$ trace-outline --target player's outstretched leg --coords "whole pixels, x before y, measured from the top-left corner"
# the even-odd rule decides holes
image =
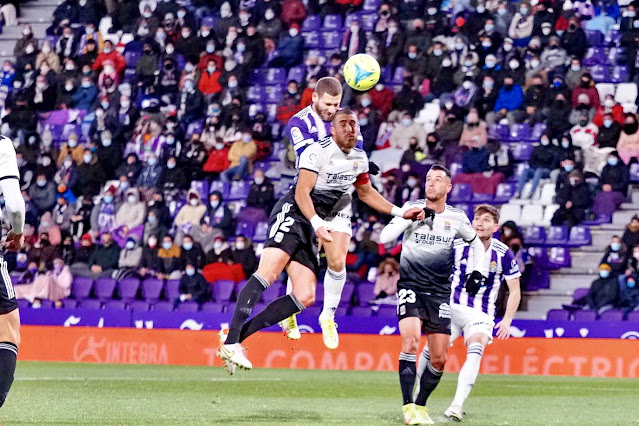
[[[13,342],[4,341],[0,343],[0,407],[4,404],[14,379],[14,374],[16,366],[18,348]]]
[[[287,338],[291,340],[297,340],[301,339],[301,333],[298,327],[296,315],[298,314],[294,314],[289,317],[279,322],[279,324]],[[292,294],[293,290],[292,280],[288,276],[287,282],[286,295]]]
[[[421,336],[421,320],[416,317],[402,318],[399,322],[400,333],[402,340],[402,350],[399,357],[398,373],[403,402],[402,411],[405,424],[409,425],[430,424],[427,418],[422,415],[418,410],[413,398],[413,391],[415,386],[416,374],[416,353],[418,349]]]
[[[478,375],[485,345],[484,341],[489,339],[483,335],[474,335],[469,338],[467,349],[467,357],[465,362],[460,371],[458,378],[458,383],[455,396],[453,401],[449,408],[444,412],[445,416],[454,420],[461,421],[463,417],[463,413],[462,408],[465,401],[468,397],[473,387]]]
[[[428,345],[429,351],[428,356],[425,360],[425,367],[421,376],[420,381],[419,390],[415,399],[415,403],[417,407],[418,412],[429,419],[426,404],[429,397],[440,382],[444,369],[447,357],[448,347],[450,339],[450,335],[441,333],[428,334]]]
[[[239,341],[242,342],[247,338],[256,332],[262,329],[278,323],[284,319],[297,314],[306,308],[297,298],[294,294],[288,294],[273,301],[261,312],[245,323],[241,331]]]

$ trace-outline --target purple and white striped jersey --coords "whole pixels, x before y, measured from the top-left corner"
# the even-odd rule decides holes
[[[286,132],[289,137],[298,159],[306,147],[311,144],[317,142],[331,135],[332,122],[324,122],[321,118],[315,111],[312,104],[297,112],[288,122]],[[363,138],[360,132],[356,148],[363,149]]]
[[[465,289],[465,276],[471,271],[467,270],[468,265],[473,265],[473,254],[469,244],[460,239],[454,242],[454,268],[452,278],[451,304],[458,304],[478,309],[492,317],[495,317],[495,304],[502,281],[518,278],[521,274],[515,256],[508,246],[498,240],[493,238],[485,257],[486,266],[485,270],[488,271],[488,276],[484,284],[474,298],[471,298]]]

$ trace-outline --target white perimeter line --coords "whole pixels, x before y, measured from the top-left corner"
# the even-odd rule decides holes
[[[279,378],[230,378],[232,377],[224,378],[192,379],[164,378],[160,377],[156,378],[148,377],[141,377],[137,378],[127,377],[57,377],[41,376],[43,377],[15,377],[14,381],[50,381],[73,382],[96,381],[138,381],[161,382],[227,382],[240,381],[245,382],[249,381],[256,382],[278,382],[283,380]]]
[[[601,391],[630,391],[630,388],[608,387],[577,386],[566,385],[558,384],[553,384],[549,383],[544,386],[550,386],[555,389],[571,390],[576,389],[582,390]],[[529,388],[532,386],[529,384],[500,384],[499,387],[516,388]]]

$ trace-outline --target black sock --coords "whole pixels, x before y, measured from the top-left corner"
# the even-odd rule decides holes
[[[269,285],[269,283],[257,274],[253,274],[239,293],[231,324],[228,335],[226,340],[226,344],[231,344],[238,343],[242,327],[251,314],[254,307],[260,299],[262,294]]]
[[[416,355],[402,352],[399,357],[399,377],[403,400],[403,405],[409,404],[413,402],[413,393],[416,377]]]
[[[262,311],[245,323],[240,334],[239,341],[242,342],[251,335],[262,329],[278,323],[294,314],[298,313],[305,308],[292,293],[276,299],[272,302]]]
[[[441,379],[443,372],[435,369],[430,362],[429,359],[420,380],[420,389],[415,401],[416,405],[425,406],[428,398],[437,386]]]
[[[14,374],[16,366],[17,354],[18,349],[16,345],[10,342],[0,342],[0,407],[3,405],[8,394],[14,379]]]

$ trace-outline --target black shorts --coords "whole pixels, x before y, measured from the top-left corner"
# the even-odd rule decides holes
[[[273,247],[278,248],[286,252],[290,256],[291,261],[295,261],[307,267],[313,271],[317,277],[319,274],[319,259],[317,249],[317,240],[313,229],[309,221],[298,210],[293,199],[288,193],[278,202],[271,213],[269,220],[269,227],[265,243],[263,248]]]
[[[18,308],[18,304],[16,299],[15,292],[10,279],[6,262],[0,255],[0,315],[8,313]]]
[[[422,332],[426,334],[440,333],[451,335],[451,311],[449,303],[451,301],[449,297],[435,295],[428,292],[420,291],[398,284],[398,305],[397,310],[399,320],[411,317],[416,317],[422,319]]]

